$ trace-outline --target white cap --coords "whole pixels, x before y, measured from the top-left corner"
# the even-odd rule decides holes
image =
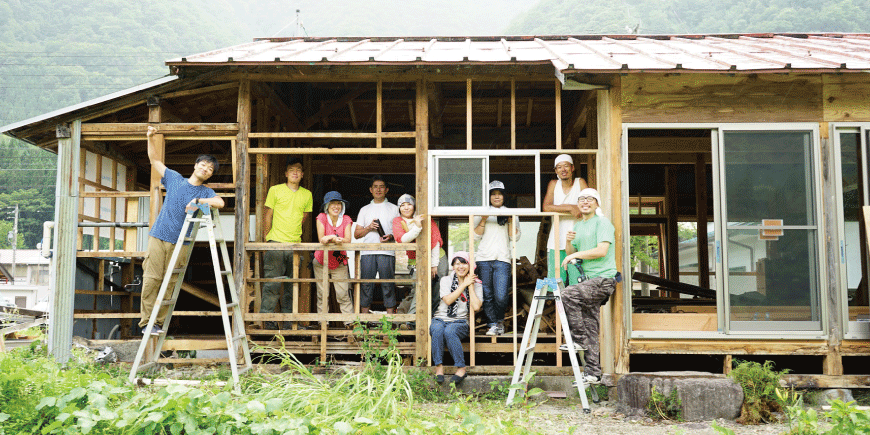
[[[573,165],[573,160],[571,156],[567,154],[561,154],[556,157],[554,164],[554,169],[559,163],[563,162],[567,162],[572,165]]]
[[[578,200],[583,197],[593,197],[597,201],[598,207],[596,210],[596,214],[603,217],[603,213],[600,207],[602,205],[601,200],[600,194],[596,189],[592,188],[585,188],[579,192],[578,196]]]
[[[414,197],[409,194],[406,193],[399,197],[398,202],[397,200],[397,205],[401,206],[404,203],[409,203],[413,206],[415,206],[416,205]]]
[[[489,190],[499,190],[503,192],[505,191],[505,187],[503,183],[501,181],[495,180],[489,184]]]

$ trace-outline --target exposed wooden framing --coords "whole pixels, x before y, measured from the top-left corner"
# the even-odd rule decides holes
[[[573,144],[578,141],[580,133],[587,124],[590,105],[592,98],[592,92],[588,91],[584,91],[573,111],[570,119],[565,128],[562,137],[562,147],[574,148]]]
[[[440,291],[431,288],[430,269],[432,227],[427,222],[423,225],[424,230],[416,239],[417,274],[414,290],[416,294],[417,306],[415,323],[416,327],[415,336],[415,360],[425,358],[431,366],[430,350],[428,332],[432,316],[430,303],[432,291]],[[428,198],[428,169],[429,105],[427,91],[428,85],[422,80],[417,80],[416,85],[417,92],[416,101],[416,120],[415,124],[416,140],[415,171],[415,196],[417,213],[425,217],[424,221],[429,221]]]
[[[666,187],[665,202],[667,220],[666,227],[666,255],[662,256],[665,260],[665,265],[667,273],[667,279],[674,281],[680,281],[679,276],[679,258],[678,251],[679,247],[678,232],[677,199],[677,168],[673,166],[669,166],[665,168]]]
[[[149,222],[152,226],[156,219],[162,206],[161,179],[161,175],[152,167],[150,173],[150,205]],[[161,124],[162,120],[162,113],[159,100],[149,99],[148,104],[149,115],[148,119],[149,123]],[[165,142],[164,135],[159,133],[152,136],[152,142],[154,146],[155,160],[165,161]]]
[[[476,318],[474,310],[469,309],[469,324],[470,328],[469,339],[469,366],[474,367],[476,364],[476,334],[475,332]],[[475,248],[474,244],[475,236],[474,227],[474,215],[468,215],[468,249],[469,257],[474,263],[475,253]],[[468,82],[470,92],[470,79]],[[469,273],[474,272],[471,269]],[[469,291],[475,291],[473,288]]]
[[[710,288],[709,279],[709,261],[707,229],[708,219],[706,161],[705,154],[696,154],[695,173],[696,205],[697,215],[697,241],[699,272],[699,286],[705,288]]]
[[[362,85],[357,89],[323,107],[316,113],[307,119],[306,119],[302,129],[307,130],[328,116],[366,92],[372,89],[368,86]],[[380,87],[379,86],[378,91],[379,99],[381,92]]]
[[[834,247],[818,254],[826,256],[826,273],[821,273],[821,297],[827,299],[825,316],[828,320],[827,329],[827,353],[824,358],[823,365],[823,375],[844,375],[844,370],[840,346],[845,328],[842,322],[849,321],[841,316],[841,304],[847,301],[841,301],[841,291],[839,279],[838,267],[840,256],[837,247],[838,231],[836,219],[824,219],[822,224],[825,237]],[[840,182],[833,164],[828,164],[829,158],[834,155],[834,142],[829,136],[829,130],[827,122],[821,122],[819,126],[820,140],[820,155],[823,162],[822,186],[823,194],[822,203],[823,210],[836,210],[837,204],[835,200],[835,184]]]
[[[283,100],[269,84],[260,83],[258,88],[260,92],[264,94],[264,98],[268,101],[270,107],[276,111],[278,116],[284,121],[289,128],[296,130],[304,130],[302,123],[292,109],[285,104]]]
[[[499,128],[501,127],[502,123],[503,101],[505,100],[503,98],[499,98],[497,104],[497,110],[496,108],[497,114],[496,127]]]
[[[555,342],[561,344],[562,342],[562,325],[559,311],[556,309],[554,318],[555,328]],[[551,228],[560,228],[560,217],[558,213],[554,213],[552,217]],[[554,237],[554,247],[556,252],[560,251],[564,248],[561,244],[561,237]],[[563,364],[563,352],[560,351],[556,353],[556,366],[560,368]],[[530,311],[530,309],[526,311]]]
[[[112,170],[111,177],[114,189],[119,189],[118,170],[118,163],[113,161],[112,160],[111,169]],[[110,218],[113,222],[117,220],[117,201],[110,198]],[[118,229],[114,228],[110,228],[110,247],[115,250],[115,243]]]
[[[304,139],[327,138],[365,139],[390,138],[415,138],[415,132],[411,131],[403,132],[360,133],[356,132],[286,132],[264,133],[250,133],[249,138],[293,138]]]
[[[730,355],[811,355],[823,356],[828,352],[826,340],[778,340],[774,341],[759,339],[754,340],[744,339],[738,339],[716,340],[667,338],[669,339],[631,339],[627,345],[629,352],[637,354],[697,354]]]
[[[444,134],[444,131],[442,119],[443,111],[445,106],[441,84],[436,82],[427,81],[427,95],[433,107],[431,109],[429,123],[429,128],[431,136],[435,138],[442,138]]]
[[[80,193],[85,191],[85,184],[88,180],[84,179],[84,174],[86,174],[86,167],[87,151],[82,153],[80,149],[79,173],[78,186],[79,195],[77,200],[78,202],[78,212],[79,220],[81,220],[82,216],[81,212],[84,211],[84,199]],[[77,238],[76,245],[79,250],[83,249],[83,240],[84,228],[77,228]]]
[[[512,150],[516,149],[516,113],[517,108],[516,93],[516,80],[512,77],[510,84],[511,122],[510,126],[511,132],[511,148]]]
[[[472,147],[472,81],[469,77],[466,81],[466,149],[471,151]]]
[[[150,192],[130,192],[138,195],[135,197],[123,197],[126,198],[137,198],[135,199],[124,199],[125,209],[124,222],[138,222],[139,218],[138,201],[138,197],[150,197]],[[130,251],[136,248],[137,228],[127,228],[125,230],[124,251]],[[136,166],[127,166],[126,173],[126,189],[131,189],[135,188],[136,182]],[[122,282],[129,283],[133,282],[133,276],[126,277],[122,278]],[[126,265],[122,272],[125,274],[132,273],[132,268]]]
[[[161,123],[154,126],[159,134],[170,136],[176,135],[201,136],[226,135],[238,132],[238,124],[234,123]],[[93,123],[83,124],[83,136],[135,136],[139,135],[141,140],[145,140],[145,134],[150,122],[157,123],[161,121],[150,121],[162,115],[154,113],[158,109],[149,109],[149,123]],[[162,107],[159,104],[148,108]]]
[[[628,228],[624,228],[622,223],[623,209],[622,192],[627,186],[622,186],[622,168],[623,152],[621,143],[622,127],[622,100],[621,77],[613,76],[610,90],[596,90],[597,111],[596,109],[598,153],[596,160],[596,187],[607,202],[609,211],[605,211],[615,228],[615,246],[620,247],[624,246],[624,239],[628,234]],[[602,312],[602,332],[604,332],[601,343],[602,355],[602,366],[607,373],[629,373],[629,363],[627,317],[631,304],[623,287],[626,284],[617,284],[616,290]],[[623,249],[615,249],[615,260],[618,267],[623,265]]]
[[[216,92],[225,90],[234,89],[239,86],[238,82],[230,82],[222,84],[192,89],[161,94],[159,98],[166,99],[171,99],[184,97],[206,93]]]
[[[528,99],[526,115],[526,127],[529,127],[531,124],[533,109],[533,98],[528,98]]]
[[[248,148],[248,154],[312,154],[321,155],[325,152],[335,155],[341,154],[358,155],[364,153],[368,154],[387,155],[399,155],[404,154],[411,155],[416,153],[415,149],[411,148],[383,148],[379,149],[355,148],[334,148],[330,149],[318,148]]]
[[[376,148],[382,148],[383,119],[383,83],[382,79],[377,81],[376,98]]]
[[[144,258],[145,254],[145,251],[76,251],[74,255],[78,258]]]
[[[358,125],[354,106],[353,101],[348,101],[347,104],[350,116],[353,129],[356,130],[358,129]]]
[[[136,166],[136,163],[123,153],[115,146],[106,143],[89,141],[89,142],[82,142],[82,148],[88,151],[106,156],[125,166]],[[143,141],[145,138],[144,133],[141,138]],[[147,161],[147,155],[146,157],[146,163]]]
[[[563,146],[562,139],[562,88],[560,80],[554,80],[555,94],[555,119],[556,149],[561,150]]]
[[[235,170],[237,183],[235,192],[236,198],[244,199],[248,198],[250,178],[250,166],[248,162],[249,135],[251,128],[252,112],[251,89],[251,81],[242,79],[239,86],[237,115],[238,131],[235,154],[236,166]],[[237,200],[235,204],[235,219],[236,225],[234,239],[234,253],[233,266],[235,286],[237,292],[244,288],[245,282],[245,273],[248,269],[248,258],[246,248],[249,229],[248,223],[249,213],[249,200]]]

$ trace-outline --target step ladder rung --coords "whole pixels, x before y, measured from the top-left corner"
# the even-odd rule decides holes
[[[558,298],[558,296],[552,295],[546,295],[542,296],[534,296],[534,299],[541,300],[554,300]]]
[[[232,272],[230,271],[222,271],[220,272],[222,276],[228,276],[232,274]]]
[[[196,240],[192,237],[185,237],[184,240],[186,242],[191,242]]]
[[[140,371],[145,370],[157,364],[157,362],[149,362],[142,364],[138,367],[137,371]]]
[[[161,302],[162,307],[163,306],[167,306],[174,305],[177,301],[177,299],[169,299]]]
[[[524,355],[529,355],[529,354],[534,352],[536,347],[534,345],[527,348],[523,351]]]
[[[239,334],[241,335],[234,336],[232,337],[232,341],[237,341],[244,338],[245,338],[246,340],[247,336],[246,334]]]
[[[178,274],[183,273],[186,271],[186,267],[182,268],[179,268],[173,269],[171,273],[174,274]]]
[[[249,365],[242,368],[238,371],[239,376],[240,375],[252,369],[252,367],[253,366]]]
[[[225,305],[226,308],[231,308],[235,307],[239,305],[238,302],[233,302]]]

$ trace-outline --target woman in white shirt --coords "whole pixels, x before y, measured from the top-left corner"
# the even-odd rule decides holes
[[[491,336],[503,334],[505,313],[508,305],[508,291],[511,279],[511,263],[510,240],[516,241],[520,236],[519,226],[515,225],[513,237],[509,237],[509,229],[511,225],[511,218],[507,216],[480,216],[474,218],[474,227],[475,239],[480,241],[476,254],[477,272],[483,284],[483,305],[488,321],[489,328],[486,334]],[[490,209],[494,211],[506,211],[504,194],[505,188],[502,182],[495,180],[489,184],[490,198]]]

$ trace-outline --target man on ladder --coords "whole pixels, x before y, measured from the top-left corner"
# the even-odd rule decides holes
[[[567,286],[561,296],[573,341],[585,350],[586,362],[584,372],[584,383],[591,384],[600,383],[601,377],[599,334],[599,324],[600,308],[609,298],[614,291],[617,280],[617,273],[614,252],[615,229],[611,222],[600,213],[600,196],[596,189],[586,188],[580,192],[578,201],[581,217],[575,224],[573,231],[567,234],[566,256],[561,266],[570,270]]]
[[[155,127],[149,126],[147,130],[147,152],[152,168],[162,177],[161,182],[167,191],[164,203],[156,220],[152,223],[146,255],[143,264],[143,282],[140,311],[141,319],[138,325],[144,334],[160,335],[163,331],[162,327],[168,311],[168,306],[160,306],[155,325],[150,331],[146,331],[151,313],[157,303],[156,299],[163,279],[168,270],[185,267],[187,264],[178,264],[171,268],[169,264],[188,211],[196,210],[198,204],[204,204],[219,209],[225,205],[223,200],[210,188],[203,185],[218,169],[218,160],[212,155],[202,155],[197,158],[192,175],[186,179],[177,172],[168,168],[157,156],[154,135],[158,133]],[[180,261],[190,256],[180,255]],[[168,287],[174,289],[174,281]],[[166,298],[172,294],[167,292]],[[192,244],[185,248],[190,249]]]

